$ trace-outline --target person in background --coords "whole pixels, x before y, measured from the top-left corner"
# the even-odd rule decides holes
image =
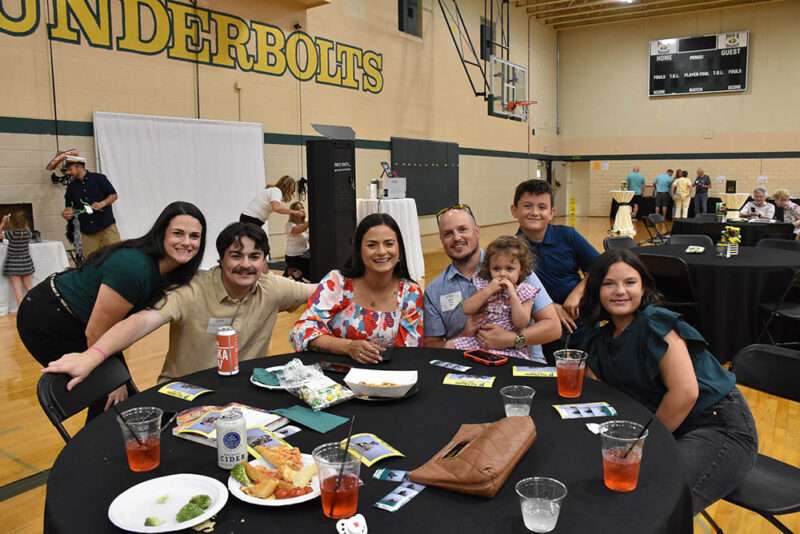
[[[533,302],[529,325],[518,333],[494,324],[479,324],[479,316],[466,317],[462,303],[476,293],[475,277],[485,256],[479,245],[480,229],[469,206],[465,204],[457,204],[441,209],[436,216],[443,251],[452,262],[426,288],[424,299],[424,314],[425,347],[441,348],[452,338],[475,336],[482,345],[492,349],[527,350],[527,359],[542,363],[546,362],[541,345],[559,339],[562,331],[555,307],[537,275],[532,272],[524,282],[538,290]]]
[[[660,174],[654,179],[656,194],[656,198],[655,202],[656,208],[656,213],[663,215],[666,219],[671,203],[671,198],[670,193],[673,177],[673,169],[669,169],[664,173]]]
[[[762,187],[757,187],[752,194],[752,199],[746,203],[740,211],[740,215],[745,218],[768,220],[774,219],[775,211],[775,206],[767,201],[767,190]]]
[[[123,359],[122,352],[111,352],[95,343],[101,336],[127,316],[154,306],[168,292],[189,283],[199,268],[205,247],[206,219],[195,205],[185,202],[173,202],[162,211],[151,228],[144,236],[105,247],[89,257],[82,267],[52,275],[37,285],[25,296],[18,313],[17,327],[23,344],[38,362],[46,366],[68,352],[90,354],[102,360],[110,355]],[[105,409],[127,398],[127,388],[123,385],[108,396]],[[89,419],[102,412],[104,405],[100,402],[89,407]]]
[[[679,176],[676,171],[676,178],[673,182],[671,189],[673,199],[675,203],[675,209],[674,218],[687,218],[691,199],[691,195],[693,186],[691,181],[688,178],[688,171],[682,170]]]
[[[708,212],[708,193],[711,183],[710,177],[705,174],[702,168],[698,168],[696,172],[696,177],[694,180],[694,187],[695,195],[694,199],[695,215],[704,214]]]
[[[8,248],[3,266],[3,275],[8,277],[14,292],[17,304],[19,305],[27,292],[32,288],[32,275],[35,270],[32,258],[30,254],[30,243],[33,235],[27,224],[27,220],[23,211],[17,211],[12,214],[5,215],[0,222],[0,241],[5,240]]]
[[[783,212],[782,222],[793,224],[795,228],[794,233],[796,235],[800,234],[800,206],[790,200],[790,192],[786,189],[779,189],[773,192],[773,198],[777,208],[782,208]]]
[[[631,199],[632,213],[632,218],[636,219],[640,202],[641,202],[642,188],[645,185],[646,181],[645,177],[640,172],[640,166],[635,166],[626,178],[627,190],[635,192],[632,201]]]
[[[346,356],[362,364],[372,364],[381,362],[381,351],[391,347],[417,347],[423,344],[423,294],[419,285],[410,278],[402,234],[395,220],[386,213],[374,213],[361,220],[356,229],[350,258],[342,269],[329,272],[321,281],[308,301],[308,307],[295,324],[289,337],[297,351],[313,350]]]
[[[263,227],[269,239],[269,231],[268,220],[273,212],[285,215],[306,215],[298,210],[293,210],[284,206],[282,203],[288,203],[293,199],[296,191],[296,181],[291,177],[285,174],[273,185],[269,185],[258,193],[248,204],[240,215],[239,221],[243,223],[250,223],[260,227]]]
[[[83,257],[87,258],[96,251],[104,247],[120,242],[121,238],[117,228],[111,205],[119,199],[116,190],[105,175],[87,171],[85,158],[74,155],[66,155],[64,159],[66,163],[66,172],[71,178],[65,193],[65,208],[62,213],[62,217],[68,221],[77,215],[80,229]]]
[[[162,383],[217,365],[216,335],[218,327],[231,326],[237,331],[240,361],[266,356],[278,312],[294,310],[307,300],[315,286],[296,282],[269,273],[265,262],[269,252],[265,230],[251,224],[235,222],[228,225],[217,237],[216,246],[219,256],[219,265],[196,274],[189,283],[171,292],[152,309],[145,309],[118,323],[97,340],[91,348],[81,353],[66,354],[49,365],[45,372],[69,373],[73,378],[68,385],[68,389],[83,380],[109,353],[121,351],[165,324],[169,323],[169,346],[158,381]]]
[[[303,213],[300,215],[290,215],[285,227],[286,235],[286,250],[285,254],[286,270],[284,273],[284,277],[290,277],[298,281],[305,279],[310,281],[310,266],[308,222],[306,219],[304,206],[302,202],[296,201],[289,206],[292,211]]]
[[[754,420],[746,402],[736,385],[736,377],[721,366],[702,336],[678,314],[658,305],[660,298],[652,278],[636,254],[628,250],[613,250],[605,253],[592,265],[581,306],[581,316],[592,326],[582,337],[579,344],[588,352],[587,374],[592,378],[601,380],[631,396],[646,407],[675,437],[678,452],[677,459],[683,469],[691,494],[694,515],[727,495],[739,485],[757,460],[758,440]]]

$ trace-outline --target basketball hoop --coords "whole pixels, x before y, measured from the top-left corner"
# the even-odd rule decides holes
[[[513,113],[517,107],[523,107],[528,108],[530,105],[539,103],[536,101],[509,101],[506,107],[506,111]]]

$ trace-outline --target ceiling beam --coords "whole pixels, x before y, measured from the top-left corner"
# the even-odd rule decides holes
[[[550,23],[557,19],[586,15],[592,15],[605,12],[614,11],[622,11],[621,15],[625,15],[624,11],[631,11],[637,9],[643,11],[651,6],[667,4],[681,4],[673,7],[691,7],[706,4],[706,0],[656,0],[638,3],[619,5],[621,0],[610,0],[617,5],[603,8],[583,10],[544,16],[537,16],[536,19],[546,19],[546,23]]]
[[[586,21],[567,21],[555,24],[553,28],[558,31],[564,31],[583,28],[622,23],[644,19],[650,19],[677,16],[686,13],[694,13],[755,6],[784,2],[784,0],[752,0],[746,2],[728,6],[690,8],[679,12],[654,15],[647,14],[646,12],[634,14],[629,14],[617,20],[608,20],[596,22],[591,19],[586,19]]]
[[[691,6],[672,6],[653,8],[648,8],[645,6],[637,6],[641,10],[623,14],[616,13],[601,15],[594,15],[590,12],[584,13],[572,14],[571,17],[578,17],[571,20],[563,20],[557,24],[566,24],[575,22],[592,21],[607,19],[612,19],[623,16],[634,15],[639,15],[664,12],[678,10],[694,11],[695,7],[701,9],[705,7],[734,3],[751,2],[754,0],[702,0],[702,3]],[[554,24],[549,19],[544,21],[547,24]]]
[[[543,2],[539,2],[532,6],[529,6],[527,9],[528,14],[532,14],[541,7],[544,6],[559,4],[564,4],[570,1],[568,0],[547,0]]]

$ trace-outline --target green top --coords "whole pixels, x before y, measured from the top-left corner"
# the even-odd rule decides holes
[[[87,265],[82,268],[65,272],[56,277],[55,284],[65,301],[81,321],[88,322],[101,285],[105,284],[134,306],[129,315],[143,309],[159,286],[161,276],[159,272],[158,261],[137,249],[123,248],[115,251],[99,266]]]
[[[696,415],[717,403],[735,387],[735,376],[721,366],[708,349],[705,339],[677,313],[651,304],[637,313],[632,323],[617,337],[613,337],[614,325],[610,322],[604,326],[594,328],[588,333],[583,345],[589,354],[587,364],[600,379],[629,394],[654,413],[667,390],[660,375],[659,362],[667,351],[668,345],[664,338],[672,329],[685,341],[693,364],[699,387],[699,398],[689,415]]]

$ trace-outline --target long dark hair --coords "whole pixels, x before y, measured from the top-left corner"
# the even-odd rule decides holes
[[[394,269],[394,274],[402,279],[412,280],[408,269],[406,257],[406,251],[401,231],[397,223],[390,215],[383,213],[374,213],[361,220],[356,229],[353,240],[351,255],[341,270],[343,275],[350,278],[357,278],[362,277],[365,273],[365,267],[361,253],[361,247],[365,233],[371,228],[382,225],[389,227],[396,235],[400,253],[400,257],[398,262]]]
[[[198,220],[202,228],[200,243],[197,253],[190,261],[163,275],[158,288],[147,302],[146,307],[150,307],[164,297],[165,292],[188,283],[198,270],[203,258],[206,240],[207,226],[205,218],[201,211],[193,204],[181,201],[175,201],[165,207],[148,232],[141,237],[127,240],[101,248],[89,256],[84,265],[100,266],[117,250],[127,248],[137,249],[158,261],[167,256],[164,247],[164,240],[167,228],[174,217],[182,215],[188,215]]]
[[[600,303],[600,290],[603,282],[611,266],[620,262],[627,264],[636,270],[640,275],[644,291],[639,308],[640,310],[651,304],[657,304],[661,302],[661,296],[657,289],[653,278],[636,254],[626,249],[614,249],[606,252],[596,259],[589,272],[586,287],[580,303],[580,316],[592,325],[602,320],[609,320],[610,316]]]

